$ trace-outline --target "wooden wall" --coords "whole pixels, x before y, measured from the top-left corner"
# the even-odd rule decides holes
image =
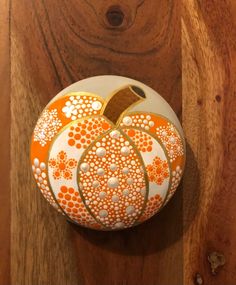
[[[2,89],[0,103],[3,108],[0,116],[1,154],[0,164],[2,185],[0,195],[2,203],[0,210],[0,285],[163,285],[236,285],[236,253],[234,245],[236,241],[236,216],[234,208],[236,195],[236,4],[234,0],[132,0],[31,0],[0,0],[0,81]],[[142,225],[133,229],[112,233],[97,232],[73,226],[67,222],[50,207],[37,190],[31,174],[29,159],[30,136],[39,114],[50,99],[63,88],[80,79],[101,74],[113,74],[131,77],[147,84],[156,90],[168,101],[183,123],[187,142],[187,162],[185,175],[180,188],[172,200],[161,213]]]

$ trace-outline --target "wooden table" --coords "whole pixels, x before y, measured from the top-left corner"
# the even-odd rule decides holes
[[[232,0],[168,0],[56,0],[0,0],[0,84],[1,88],[0,105],[1,168],[0,215],[0,285],[163,285],[236,285],[236,213],[235,209],[236,193],[236,2]],[[159,92],[168,101],[182,121],[187,140],[187,165],[182,185],[172,200],[161,213],[142,225],[130,230],[112,233],[97,232],[73,226],[51,208],[36,189],[30,169],[29,156],[30,137],[38,116],[46,104],[59,90],[80,79],[101,74],[113,74],[127,76],[144,82]]]

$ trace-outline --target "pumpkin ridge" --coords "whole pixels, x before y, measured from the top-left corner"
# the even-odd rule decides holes
[[[131,145],[133,150],[134,150],[139,162],[139,164],[144,170],[144,165],[143,160],[132,140],[124,133],[118,128],[115,127],[102,134],[95,140],[93,142],[86,150],[81,157],[79,163],[78,161],[77,175],[78,183],[76,184],[80,184],[82,182],[81,177],[82,176],[79,167],[84,161],[89,151],[95,146],[97,142],[99,142],[105,137],[115,131],[119,131],[121,134],[123,136],[128,140]],[[142,208],[140,214],[136,217],[135,218],[131,225],[127,226],[130,227],[136,224],[143,212],[145,208],[146,203],[149,191],[149,184],[147,175],[145,171],[145,169],[143,175],[145,183],[145,195],[144,199],[142,203]],[[111,229],[111,227],[104,225],[104,223],[97,219],[95,215],[96,215],[93,211],[85,202],[85,196],[83,190],[79,187],[80,194],[83,199],[85,206],[89,212],[94,218],[97,222],[102,223],[102,225],[106,228],[103,230],[107,230]],[[86,163],[90,164],[89,163],[86,158]]]

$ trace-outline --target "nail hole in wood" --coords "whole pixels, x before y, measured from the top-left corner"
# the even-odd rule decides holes
[[[119,6],[112,6],[107,10],[106,15],[106,17],[109,24],[113,27],[118,27],[122,25],[124,18],[124,14]]]

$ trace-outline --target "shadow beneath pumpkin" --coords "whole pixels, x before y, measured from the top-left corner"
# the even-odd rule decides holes
[[[81,237],[88,242],[93,244],[108,251],[116,252],[125,255],[147,255],[165,249],[182,238],[184,232],[186,232],[195,216],[198,208],[200,190],[199,183],[199,173],[196,160],[190,147],[187,143],[187,158],[184,176],[181,184],[173,197],[160,213],[144,223],[136,227],[120,231],[106,232],[92,230],[84,228],[71,224],[73,231],[73,238],[78,247],[79,247]]]

